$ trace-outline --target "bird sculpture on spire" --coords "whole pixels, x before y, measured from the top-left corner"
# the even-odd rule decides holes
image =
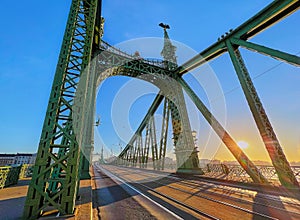
[[[170,29],[170,26],[167,24],[160,23],[159,26],[165,29]]]
[[[172,43],[168,35],[167,30],[168,29],[170,29],[170,26],[167,24],[161,23],[158,25],[164,29],[164,46],[161,52],[161,54],[164,59],[165,67],[171,70],[177,68],[177,62],[176,53],[175,55],[176,48]]]

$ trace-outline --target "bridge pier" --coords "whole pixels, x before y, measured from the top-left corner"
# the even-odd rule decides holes
[[[170,101],[171,114],[173,131],[173,136],[177,165],[177,173],[203,174],[205,174],[199,166],[199,161],[198,156],[193,137],[192,138],[191,128],[188,116],[182,88],[177,83],[173,85],[176,94],[172,94],[175,102]]]
[[[199,167],[199,163],[198,154],[197,156],[198,151],[195,149],[193,150],[175,150],[177,164],[177,168],[176,173],[183,174],[200,174],[200,175],[204,174],[203,170]]]

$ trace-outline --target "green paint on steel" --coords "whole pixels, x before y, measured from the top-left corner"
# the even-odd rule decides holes
[[[216,58],[226,52],[227,50],[225,42],[228,39],[238,39],[247,40],[253,37],[264,30],[283,19],[287,16],[296,11],[300,8],[300,0],[278,0],[274,1],[262,10],[234,30],[230,30],[224,35],[215,43],[201,52],[197,55],[183,64],[175,71],[181,75],[186,73],[199,66]]]
[[[23,214],[24,219],[36,219],[50,206],[58,211],[60,215],[71,214],[74,212],[75,202],[78,186],[79,178],[79,158],[80,153],[79,140],[77,140],[72,125],[70,129],[65,126],[72,120],[72,109],[75,95],[81,74],[90,62],[91,57],[98,0],[73,0],[71,6],[63,41],[59,57],[51,93],[40,140],[36,162],[34,167],[32,179],[29,187]],[[52,172],[59,170],[57,176]],[[51,189],[47,187],[51,184]]]
[[[0,189],[5,188],[3,187],[8,187],[8,186],[17,184],[20,176],[22,167],[21,165],[16,165],[18,166],[8,166],[0,167]]]
[[[204,116],[239,162],[255,182],[263,183],[267,182],[248,158],[243,153],[229,135],[221,126],[189,87],[181,78],[176,77],[183,74],[207,61],[214,59],[228,50],[228,42],[295,64],[299,66],[299,57],[259,45],[247,42],[247,40],[296,10],[300,7],[300,2],[296,0],[289,0],[275,1],[239,27],[229,33],[217,42],[178,68],[174,66],[169,66],[170,62],[154,63],[144,60],[135,60],[124,53],[118,54],[104,50],[105,45],[101,39],[103,32],[103,24],[104,20],[101,16],[101,0],[72,0],[71,8],[56,71],[42,132],[32,179],[28,192],[24,210],[24,219],[36,219],[50,206],[58,211],[61,215],[74,213],[75,199],[78,191],[81,166],[87,171],[88,164],[80,160],[80,145],[88,158],[93,148],[93,138],[90,134],[93,129],[92,123],[95,97],[94,93],[97,85],[91,83],[101,76],[94,76],[94,70],[89,67],[91,57],[100,54],[97,60],[110,65],[97,66],[99,72],[108,70],[108,76],[123,75],[143,78],[147,74],[146,80],[158,78],[164,79],[168,76],[180,82]],[[135,146],[128,144],[119,156],[134,164],[139,160],[146,162],[148,157],[147,149],[143,151],[143,143],[140,130],[131,141]],[[84,85],[80,94],[84,104],[82,109],[78,107],[79,115],[79,137],[74,135],[74,126],[68,127],[68,123],[72,122],[74,100],[79,81],[83,79]],[[140,127],[149,129],[148,136],[148,144],[155,141],[154,124],[151,120],[152,112],[159,105],[157,101],[150,112],[148,112]],[[153,157],[163,157],[164,153],[153,148]],[[282,169],[278,175],[283,175],[281,171],[286,170],[286,166],[280,166],[281,159],[274,168]],[[164,28],[166,50],[168,45],[172,45]],[[162,54],[172,60],[170,51],[165,50]],[[1,175],[0,187],[1,187],[6,170]],[[82,71],[88,67],[87,75],[82,76]],[[168,102],[168,109],[173,111]],[[163,85],[157,82],[158,87]],[[90,108],[90,112],[85,111]]]
[[[229,40],[227,40],[226,43],[230,57],[232,61],[234,67],[243,90],[245,96],[258,129],[260,133],[262,139],[270,157],[279,179],[282,185],[288,188],[299,188],[299,184],[287,160],[278,140],[270,122],[254,86],[245,64],[240,53],[238,49],[234,49],[233,46]]]
[[[250,42],[245,41],[240,39],[232,38],[230,40],[232,44],[238,45],[253,51],[255,52],[259,52],[260,53],[271,57],[291,64],[296,66],[300,66],[300,57],[277,50],[272,49],[261,45]]]
[[[130,147],[133,143],[138,135],[139,134],[141,133],[144,128],[145,128],[148,123],[150,119],[154,114],[155,112],[158,108],[162,101],[164,97],[159,93],[155,98],[147,113],[146,114],[141,123],[137,129],[135,133],[126,146],[123,150],[118,157],[121,158],[122,158],[126,155],[125,154]]]
[[[228,149],[252,179],[255,183],[262,183],[267,184],[268,182],[266,178],[261,174],[257,168],[240,148],[233,139],[230,135],[222,126],[213,115],[199,98],[193,91],[187,83],[180,77],[177,79],[196,106],[201,113],[214,130],[215,132],[223,142]]]

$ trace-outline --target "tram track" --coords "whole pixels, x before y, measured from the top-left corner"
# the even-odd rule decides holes
[[[252,207],[254,205],[260,206],[264,206],[282,213],[286,212],[286,210],[279,207],[274,206],[267,204],[256,202],[251,202],[251,201],[239,198],[233,198],[227,195],[222,195],[218,193],[214,192],[202,192],[201,189],[204,189],[202,184],[212,184],[208,187],[212,188],[214,187],[216,188],[221,187],[213,183],[208,183],[195,181],[185,180],[184,179],[174,175],[169,176],[167,175],[158,174],[151,172],[140,171],[131,169],[129,173],[127,168],[119,167],[114,170],[114,167],[110,167],[109,173],[110,172],[137,188],[144,191],[149,191],[160,196],[164,197],[185,207],[190,209],[194,212],[199,213],[204,212],[203,215],[211,219],[218,219],[219,217],[202,210],[201,210],[193,205],[179,200],[172,195],[180,192],[184,195],[192,196],[195,200],[195,198],[208,201],[213,204],[217,204],[221,207],[222,206],[227,206],[223,209],[228,209],[235,210],[234,212],[246,213],[251,215],[256,216],[262,219],[278,219],[278,218],[267,214],[254,211],[246,207],[246,208],[237,204],[246,203],[247,207]],[[163,187],[168,188],[170,192],[170,190],[177,191],[170,195],[159,189]],[[152,179],[153,184],[157,186],[151,187],[145,184],[145,178],[148,179]],[[291,214],[293,218],[300,218],[300,213],[290,211],[289,214]],[[134,180],[134,178],[140,179],[142,175],[144,177],[144,181]],[[290,204],[295,205],[295,209],[299,208],[298,204]],[[182,188],[184,187],[190,187],[190,190]],[[154,179],[161,177],[159,181]],[[194,191],[196,188],[198,191],[196,194]],[[222,198],[217,200],[216,197]],[[162,180],[162,177],[166,177]],[[232,199],[234,201],[232,204]],[[229,199],[231,202],[228,202]],[[225,201],[222,199],[226,199]],[[131,178],[127,177],[130,176]]]
[[[236,190],[229,190],[221,188],[221,187],[214,184],[213,187],[215,188],[219,188],[218,190],[222,189],[222,192],[205,191],[205,193],[210,195],[213,196],[221,197],[227,199],[229,199],[238,203],[244,203],[250,206],[254,205],[258,205],[267,207],[279,210],[280,211],[287,211],[284,209],[275,206],[271,204],[275,202],[278,203],[283,201],[269,197],[258,195],[252,195],[240,192]],[[200,186],[199,182],[193,181],[184,181],[181,177],[181,181],[176,183],[176,184],[190,187],[194,187],[198,190],[200,191],[201,189],[206,190],[206,188],[202,186],[206,183],[202,181]],[[253,199],[255,196],[260,198],[263,199],[267,199],[268,201],[264,203],[258,202],[253,202],[249,199]],[[291,206],[295,209],[296,209],[300,210],[300,205],[290,202],[286,201],[285,203]],[[299,215],[300,217],[300,212],[288,211],[291,213],[295,215]],[[177,179],[179,178],[173,178],[169,176],[165,176],[166,178],[179,180]],[[139,172],[138,171],[139,175],[144,175],[143,172]],[[163,185],[165,185],[171,188],[173,187],[171,185],[170,187],[167,183]],[[242,199],[237,197],[244,196],[244,198]],[[168,183],[172,185],[172,182]],[[198,196],[200,195],[196,195],[194,196]]]
[[[197,187],[199,189],[204,189],[209,185],[215,189],[215,190],[220,190],[220,194],[218,191],[216,192],[206,192],[209,193],[214,194],[218,196],[225,197],[232,199],[234,199],[235,197],[224,195],[223,194],[235,195],[236,197],[240,196],[238,197],[244,196],[245,198],[243,199],[239,198],[235,198],[240,202],[242,200],[247,202],[251,202],[248,200],[244,200],[248,197],[249,199],[253,199],[254,197],[258,197],[262,199],[265,199],[269,201],[269,203],[274,202],[282,202],[284,201],[278,199],[271,195],[258,195],[250,194],[251,190],[245,189],[248,190],[248,192],[247,193],[240,191],[243,190],[234,186],[229,186],[229,184],[225,186],[210,180],[205,181],[197,180],[199,181],[191,180],[186,180],[183,178],[178,177],[178,175],[174,174],[165,175],[157,174],[147,170],[147,172],[134,169],[131,170],[135,170],[133,172],[140,174],[138,175],[148,176],[150,173],[154,175],[153,177],[161,176],[172,180],[179,181],[181,182],[177,184],[184,185],[193,187]],[[293,206],[300,211],[300,202],[299,201],[296,203],[294,198],[294,202],[286,200],[284,202],[285,204]],[[266,204],[264,204],[256,202],[255,204],[266,206]],[[298,213],[294,213],[300,215],[300,212]],[[226,187],[230,188],[231,189],[226,189]],[[268,204],[269,207],[272,204]],[[205,188],[202,186],[206,186]],[[252,201],[251,204],[253,204]]]
[[[169,186],[171,185],[159,183],[157,181],[154,183],[158,184],[163,187],[167,187],[177,191],[183,192],[184,193],[190,195],[207,200],[213,203],[217,203],[234,209],[240,211],[245,212],[252,215],[253,216],[258,216],[265,219],[277,219],[279,218],[274,218],[271,216],[266,215],[261,213],[254,212],[245,208],[215,199],[211,198],[207,196],[199,195],[193,195],[190,191],[181,189],[177,187]],[[139,182],[133,181],[131,180],[131,184],[132,184],[136,187],[138,186],[137,185],[141,186],[146,189],[151,191],[173,201],[190,209],[198,213],[205,213],[205,215],[211,216],[211,219],[221,219],[205,212],[201,211],[190,204],[187,204],[180,201],[175,198],[165,194],[157,190]],[[130,181],[129,179],[124,178],[124,180]],[[140,173],[139,173],[138,175],[144,175]]]

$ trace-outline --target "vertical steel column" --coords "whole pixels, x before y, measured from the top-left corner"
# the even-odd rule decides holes
[[[165,159],[167,142],[168,133],[169,121],[170,114],[169,101],[166,97],[164,101],[163,116],[162,127],[161,131],[160,148],[159,157],[160,163],[159,168],[163,170],[164,170]]]
[[[132,145],[130,149],[129,159],[130,157],[129,162],[130,162],[129,165],[132,166],[133,166],[134,160],[134,151],[136,143],[136,140]]]
[[[131,149],[131,155],[130,153],[131,157],[131,165],[133,168],[135,161],[135,154],[136,142],[135,142]]]
[[[139,164],[140,169],[142,166],[142,156],[141,151],[142,145],[141,147],[141,143],[140,140],[137,144],[137,160]]]
[[[125,166],[129,166],[130,158],[130,150],[128,150],[126,152],[126,158],[124,158],[125,162]],[[130,149],[130,147],[128,148]]]
[[[84,122],[83,145],[81,151],[81,168],[80,179],[90,179],[91,177],[89,173],[90,164],[92,160],[93,143],[94,137],[94,115],[95,111],[96,87],[96,69],[95,62],[92,62],[87,86],[86,103],[86,111],[87,109],[86,116]]]
[[[95,61],[93,61],[91,69],[91,76],[89,81],[88,90],[89,99],[88,103],[89,105],[88,110],[91,110],[88,114],[88,119],[85,123],[86,128],[85,131],[85,141],[84,146],[82,150],[83,154],[81,152],[81,168],[80,179],[91,179],[89,172],[90,164],[92,160],[92,153],[94,149],[94,117],[96,105],[96,94],[97,88],[96,69],[97,67]],[[101,16],[102,0],[97,0],[98,2],[94,27],[94,32],[92,50],[92,58],[94,58],[96,53],[100,47],[101,41],[103,34],[103,26],[104,20]]]
[[[191,172],[195,173],[204,174],[198,163],[195,168],[193,162],[198,155],[194,153],[194,149],[193,138],[191,132],[191,128],[182,89],[179,84],[175,82],[172,86],[172,90],[167,92],[166,96],[169,96],[171,100],[169,106],[171,111],[171,115],[173,132],[173,138],[174,142],[177,165],[177,172]],[[167,25],[162,23],[158,25],[164,29],[164,46],[161,53],[164,59],[165,68],[170,71],[175,70],[178,66],[177,67],[176,47],[174,46],[169,38],[167,31],[170,27]]]
[[[148,146],[144,145],[143,144],[143,138],[141,138],[141,145],[145,147],[142,148],[144,149],[143,158],[144,168],[147,168],[148,159],[149,155],[149,144]]]
[[[145,147],[147,150],[147,157],[148,157],[150,148],[151,148],[152,157],[153,167],[153,169],[156,169],[155,154],[155,149],[152,147],[151,146],[151,120],[153,116],[152,115],[149,119],[149,120],[145,128],[146,129],[145,140]],[[148,162],[148,158],[147,159]]]
[[[183,93],[181,86],[177,83],[173,85],[173,89],[174,93],[172,98],[176,101],[176,104],[172,101],[169,102],[172,123],[173,133],[173,138],[175,149],[176,158],[177,164],[177,172],[182,172],[203,174],[203,172],[199,166],[199,163],[195,168],[193,163],[194,157],[198,157],[198,155],[193,153],[194,151],[194,144],[189,120]]]
[[[150,133],[151,141],[151,145],[150,145],[153,150],[153,161],[155,165],[155,169],[158,169],[158,153],[157,146],[156,133],[155,126],[154,117],[153,115],[150,119],[149,124],[150,122]]]
[[[37,219],[49,205],[58,210],[61,215],[68,214],[72,214],[74,210],[79,176],[79,146],[74,133],[73,128],[67,128],[66,125],[72,116],[72,109],[74,97],[81,74],[86,67],[88,67],[91,57],[96,11],[98,4],[98,0],[73,0],[71,6],[67,24],[57,66],[46,114],[42,132],[32,178],[28,191],[23,214],[24,219]],[[53,168],[61,166],[63,173],[57,180],[59,189],[50,193],[47,189],[48,185],[51,181]],[[57,153],[63,151],[60,149],[65,149],[65,154],[59,157]],[[78,109],[79,113],[82,110]]]
[[[136,141],[135,146],[133,150],[133,165],[135,168],[137,161],[137,156],[138,142],[137,143]]]
[[[299,184],[297,181],[281,147],[274,131],[265,111],[250,77],[250,76],[244,62],[238,49],[239,48],[234,48],[229,40],[227,40],[226,43],[228,50],[230,56],[239,80],[251,111],[263,141],[271,159],[274,167],[277,173],[279,179],[282,185],[289,188],[299,188]]]
[[[142,142],[142,138],[139,143],[141,156],[140,160],[141,162],[141,166],[140,167],[144,168],[145,166],[145,149]]]

